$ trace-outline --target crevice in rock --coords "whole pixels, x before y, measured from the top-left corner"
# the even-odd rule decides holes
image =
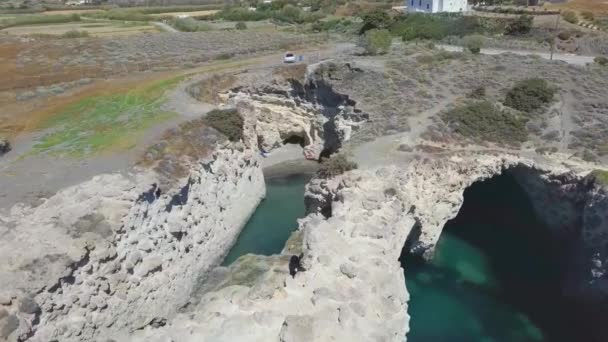
[[[189,192],[192,180],[188,178],[188,182],[181,188],[179,192],[172,196],[171,200],[170,200],[165,209],[168,212],[170,212],[174,206],[181,206],[187,203],[189,194]]]

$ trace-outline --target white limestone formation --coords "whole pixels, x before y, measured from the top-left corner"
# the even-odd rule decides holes
[[[119,333],[128,332],[149,325],[161,325],[188,301],[198,279],[221,260],[266,192],[258,158],[249,150],[222,148],[192,168],[190,176],[173,189],[159,189],[155,173],[147,172],[125,175],[116,174],[97,176],[88,182],[63,190],[36,208],[14,207],[9,215],[0,217],[0,258],[4,261],[0,266],[1,309],[7,313],[1,332],[7,340],[27,339],[33,341],[89,341]]]
[[[339,178],[328,180],[315,180],[308,188],[309,215],[299,222],[299,231],[290,239],[282,256],[245,256],[228,268],[217,268],[209,285],[200,290],[199,302],[161,328],[148,327],[123,340],[151,341],[403,341],[408,330],[407,302],[408,294],[404,287],[404,274],[398,259],[407,239],[413,251],[430,255],[445,223],[456,215],[462,203],[464,190],[474,182],[487,179],[506,170],[522,174],[530,172],[534,180],[551,187],[553,192],[576,191],[587,200],[585,208],[597,207],[602,213],[602,220],[591,225],[584,221],[582,231],[594,230],[594,237],[608,232],[608,222],[605,218],[607,198],[603,186],[595,184],[592,191],[585,194],[589,170],[586,165],[557,160],[530,159],[512,155],[471,154],[440,159],[426,159],[413,163],[404,169],[394,166],[350,172]],[[289,255],[303,253],[302,264],[306,270],[291,277],[288,272]],[[591,245],[584,239],[579,247],[603,253],[605,249],[597,239]],[[331,205],[331,217],[325,218],[321,213],[327,205]],[[542,202],[536,201],[538,209],[543,207]],[[590,274],[598,273],[590,268]]]

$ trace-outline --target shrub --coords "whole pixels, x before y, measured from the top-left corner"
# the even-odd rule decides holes
[[[385,11],[380,9],[375,10],[371,11],[364,14],[361,17],[363,24],[360,30],[359,34],[363,34],[370,30],[375,29],[387,29],[391,26],[392,22],[391,18]]]
[[[583,11],[581,14],[581,15],[585,20],[589,21],[593,21],[595,20],[595,16],[593,12],[589,11]]]
[[[236,7],[238,8],[226,8],[219,12],[215,14],[215,17],[229,21],[257,21],[269,19],[272,17],[273,11],[250,11],[245,8]]]
[[[594,58],[594,62],[602,66],[607,66],[608,64],[608,58],[607,58],[603,56],[599,56]]]
[[[88,31],[69,30],[61,35],[62,38],[80,38],[89,37],[89,35]]]
[[[405,41],[420,39],[426,39],[437,40],[442,39],[448,36],[464,36],[472,34],[493,33],[498,33],[503,31],[502,25],[496,25],[488,19],[471,16],[464,16],[460,14],[437,14],[409,13],[398,17],[391,24],[390,31],[396,36],[400,36]]]
[[[243,120],[242,118],[236,109],[216,110],[218,109],[208,112],[204,119],[205,123],[219,131],[221,133],[228,137],[230,141],[238,141],[242,138],[243,124]]]
[[[245,22],[239,21],[241,22],[237,22],[235,26],[235,29],[240,30],[246,30],[247,28],[247,26]]]
[[[566,21],[573,24],[577,24],[578,22],[578,18],[575,12],[570,10],[569,10],[562,12],[562,18]]]
[[[334,177],[342,174],[348,171],[356,169],[358,166],[355,162],[351,161],[343,154],[339,153],[334,155],[328,159],[324,159],[321,164],[317,172],[317,176],[320,178],[326,179]]]
[[[520,81],[515,84],[513,88],[509,90],[506,96],[504,104],[512,108],[525,112],[531,112],[537,110],[552,100],[556,90],[547,83],[546,80],[538,78],[532,78]]]
[[[374,55],[384,54],[388,52],[390,48],[392,41],[392,37],[389,31],[385,29],[372,29],[367,31],[361,41],[361,45],[364,47],[367,54]]]
[[[190,32],[207,31],[211,30],[211,27],[205,23],[192,18],[176,18],[172,20],[171,25],[178,30],[184,32]]]
[[[563,31],[558,34],[558,38],[561,40],[569,40],[571,38],[572,34],[568,31]]]
[[[154,19],[154,18],[143,13],[138,11],[123,9],[112,9],[108,11],[90,13],[87,15],[95,18],[99,18],[112,20],[131,21],[149,21]]]
[[[527,138],[527,132],[525,128],[528,118],[520,114],[500,109],[489,101],[473,101],[455,108],[442,115],[444,122],[457,133],[466,137],[479,138],[489,141],[510,144],[524,142]]]
[[[474,54],[479,54],[483,45],[484,41],[484,37],[480,35],[472,35],[464,37],[464,45],[468,50]]]
[[[533,20],[532,16],[525,15],[521,15],[516,19],[508,24],[505,29],[505,34],[510,35],[519,35],[529,33],[532,27]]]

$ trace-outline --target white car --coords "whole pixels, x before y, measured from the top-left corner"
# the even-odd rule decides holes
[[[285,54],[284,59],[284,63],[295,63],[296,61],[296,57],[293,53],[289,52]]]

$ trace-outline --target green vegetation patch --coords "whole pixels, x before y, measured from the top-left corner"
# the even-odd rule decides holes
[[[223,110],[213,110],[207,113],[205,119],[205,123],[214,128],[227,137],[231,141],[235,142],[241,139],[243,131],[243,119],[236,109],[225,109]]]
[[[431,15],[419,13],[413,13],[397,17],[390,25],[390,31],[396,36],[401,37],[403,41],[422,40],[440,40],[449,36],[457,36],[461,37],[473,34],[494,34],[503,32],[507,21],[502,19],[490,18],[485,18],[449,13]]]
[[[527,138],[526,124],[529,119],[526,115],[501,109],[489,101],[472,101],[463,105],[458,106],[442,115],[442,119],[449,127],[462,136],[480,139],[499,143],[514,144],[524,142]]]
[[[156,124],[172,117],[176,114],[163,111],[159,108],[164,100],[163,94],[165,90],[173,87],[182,79],[178,78],[157,82],[149,86],[132,90],[122,94],[102,95],[89,97],[70,105],[61,112],[43,123],[41,128],[50,129],[51,132],[43,136],[33,148],[33,153],[45,153],[81,157],[117,148],[132,148],[145,130]]]
[[[366,31],[361,40],[360,44],[364,47],[366,53],[370,55],[376,55],[385,54],[389,52],[391,45],[392,41],[392,37],[389,31],[385,29],[373,29]]]
[[[608,171],[596,169],[590,173],[591,177],[592,175],[596,181],[605,186],[608,186]]]
[[[550,86],[546,80],[538,78],[530,78],[517,82],[512,89],[509,90],[505,98],[504,104],[510,107],[521,111],[530,113],[539,109],[552,101],[556,91],[555,87]]]
[[[573,24],[577,24],[579,20],[575,12],[570,10],[568,10],[563,12],[562,13],[562,18],[566,21]]]
[[[326,179],[335,177],[344,173],[351,170],[357,169],[358,165],[354,162],[348,159],[346,155],[340,153],[334,155],[328,159],[324,159],[321,164],[317,172],[317,176],[320,178],[324,178]]]
[[[209,31],[213,28],[208,24],[204,22],[191,18],[176,18],[172,20],[171,25],[178,30],[184,32],[192,32]]]
[[[13,18],[0,20],[0,29],[16,26],[34,25],[43,24],[54,24],[75,22],[80,21],[80,16],[77,14],[73,14],[69,15],[29,15],[17,16]]]

